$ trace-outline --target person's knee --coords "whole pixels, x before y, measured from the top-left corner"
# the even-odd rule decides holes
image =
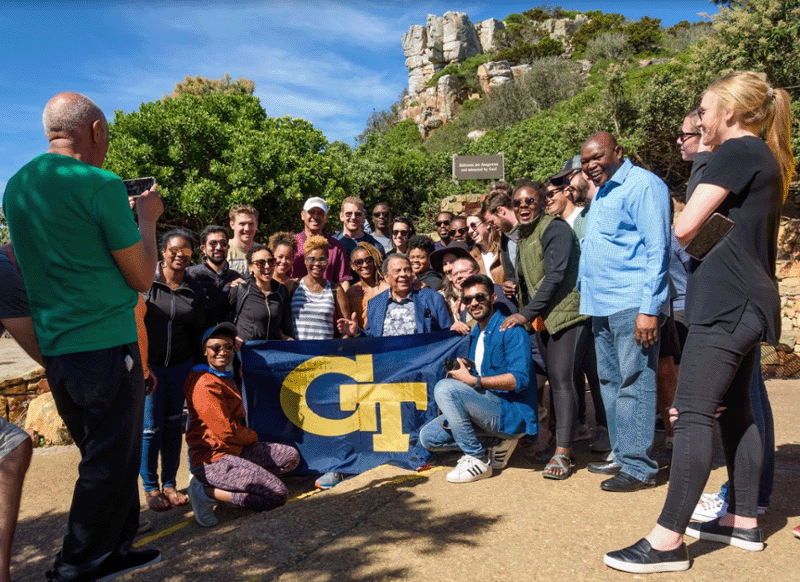
[[[450,378],[446,378],[436,383],[434,390],[434,400],[441,406],[443,402],[447,402],[458,398],[458,394],[463,390],[469,388],[464,384]]]

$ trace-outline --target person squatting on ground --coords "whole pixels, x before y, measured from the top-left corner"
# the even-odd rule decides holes
[[[652,173],[631,164],[611,133],[599,132],[584,142],[581,152],[582,169],[599,189],[592,200],[582,244],[578,288],[581,294],[581,313],[592,316],[599,379],[614,457],[614,461],[589,463],[589,472],[614,475],[600,484],[605,491],[628,492],[654,486],[659,464],[652,458],[656,405],[656,374],[660,340],[659,317],[668,306],[668,256],[670,229],[670,201],[666,184]]]
[[[2,203],[28,294],[29,304],[49,383],[59,413],[81,453],[79,472],[62,547],[47,578],[52,581],[105,577],[160,561],[158,550],[130,550],[139,526],[138,470],[141,459],[141,435],[145,388],[134,313],[139,293],[147,291],[152,284],[157,260],[155,227],[164,208],[155,186],[136,199],[138,229],[130,208],[125,185],[115,174],[101,169],[108,147],[108,124],[100,108],[85,96],[74,93],[62,93],[52,98],[44,109],[43,122],[50,149],[23,167],[8,182]]]
[[[189,486],[189,495],[195,519],[201,526],[210,527],[219,523],[213,511],[216,500],[259,511],[266,511],[284,504],[288,495],[286,487],[277,476],[293,471],[299,463],[300,458],[298,450],[288,445],[259,442],[256,432],[245,426],[245,412],[240,390],[227,370],[233,359],[237,332],[233,324],[225,322],[207,330],[201,340],[206,363],[195,366],[186,381],[185,394],[189,411],[189,422],[186,434],[186,440],[189,451],[191,478]]]
[[[469,370],[463,358],[458,358],[459,366],[447,373],[448,377],[438,382],[434,388],[435,401],[442,414],[420,428],[419,441],[429,451],[460,450],[464,453],[457,465],[446,477],[451,483],[464,483],[490,477],[493,471],[502,470],[508,462],[520,437],[526,434],[537,435],[537,391],[530,387],[531,373],[530,336],[521,326],[501,331],[500,327],[505,318],[494,310],[495,295],[493,281],[485,275],[479,274],[467,278],[462,287],[462,301],[478,324],[470,331],[471,339],[469,357],[475,364],[474,370]]]
[[[704,92],[699,112],[703,143],[717,148],[675,226],[675,236],[684,245],[700,234],[707,219],[716,211],[736,224],[693,269],[688,281],[686,309],[689,331],[682,360],[676,396],[670,413],[676,431],[667,498],[656,525],[647,536],[628,548],[607,553],[603,561],[613,568],[636,573],[685,570],[691,565],[683,534],[759,552],[765,545],[756,519],[763,447],[752,413],[750,383],[761,340],[776,344],[780,333],[780,302],[775,272],[780,211],[796,168],[790,141],[790,101],[787,91],[771,87],[762,73],[736,72],[717,80]],[[730,483],[728,513],[705,523],[689,522],[711,470],[714,417],[718,414]]]

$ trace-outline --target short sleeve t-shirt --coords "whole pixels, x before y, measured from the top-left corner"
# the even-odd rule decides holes
[[[28,304],[24,287],[21,277],[12,263],[3,250],[0,248],[0,320],[5,319],[14,319],[29,316]],[[0,324],[0,335],[5,330]]]
[[[687,284],[686,314],[688,323],[707,325],[718,323],[730,333],[735,329],[748,302],[757,310],[764,326],[763,340],[776,344],[780,334],[780,303],[775,275],[775,262],[777,254],[777,239],[782,201],[782,181],[778,164],[766,143],[757,137],[748,136],[726,140],[709,160],[700,182],[722,187],[730,191],[716,211],[732,220],[735,226],[708,254],[703,261],[697,262]]]
[[[52,356],[103,349],[138,341],[133,310],[138,298],[138,293],[127,285],[110,252],[125,249],[142,240],[128,202],[126,189],[121,179],[111,172],[94,167],[72,157],[47,153],[33,159],[8,181],[3,200],[4,209],[28,296],[31,314],[42,354]]]

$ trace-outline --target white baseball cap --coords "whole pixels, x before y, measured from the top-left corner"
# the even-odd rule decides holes
[[[323,210],[327,215],[328,211],[328,206],[325,200],[319,197],[311,197],[304,203],[303,210],[307,212],[313,208],[319,208]]]

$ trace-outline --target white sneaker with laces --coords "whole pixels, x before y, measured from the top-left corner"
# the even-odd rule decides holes
[[[503,439],[499,444],[492,447],[488,451],[491,467],[493,471],[498,471],[504,469],[507,465],[519,441],[518,437],[513,439]]]
[[[722,516],[727,513],[728,504],[720,493],[703,493],[699,502],[696,506],[691,519],[702,522],[707,522]]]
[[[466,483],[490,477],[492,474],[492,467],[490,464],[470,455],[464,455],[459,460],[454,470],[448,473],[446,477],[447,481],[453,483]]]

